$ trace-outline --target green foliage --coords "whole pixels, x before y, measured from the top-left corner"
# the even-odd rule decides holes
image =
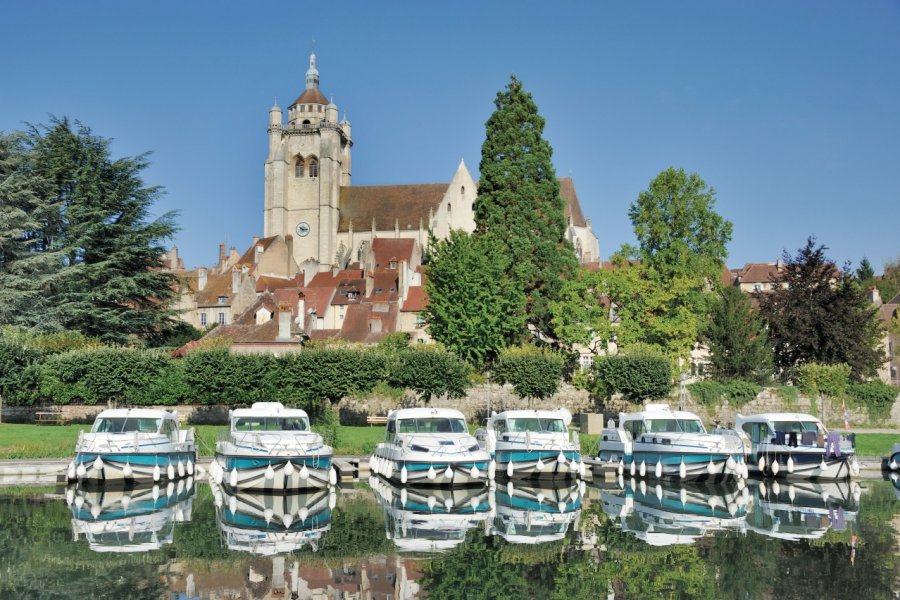
[[[787,286],[778,285],[768,292],[758,294],[760,316],[768,323],[769,340],[774,348],[774,362],[784,381],[790,380],[798,368],[805,363],[838,364],[850,365],[853,381],[861,381],[873,375],[885,359],[880,347],[883,334],[877,316],[877,309],[872,306],[857,281],[846,272],[838,272],[831,261],[826,258],[824,246],[815,247],[815,239],[810,237],[795,257],[785,253],[785,265],[778,280]]]
[[[436,348],[418,348],[399,353],[391,363],[388,379],[389,383],[398,387],[414,390],[422,399],[429,400],[435,396],[446,395],[451,398],[464,397],[468,384],[469,366],[455,355]]]
[[[635,402],[659,399],[668,395],[672,385],[671,368],[669,362],[660,356],[644,355],[609,355],[595,359],[592,368],[597,396],[608,398],[617,393],[621,393],[628,401]]]
[[[874,279],[875,271],[867,257],[863,257],[854,275],[862,282],[867,282]]]
[[[573,276],[578,262],[566,237],[565,205],[552,161],[552,148],[543,137],[544,119],[540,116],[531,94],[525,91],[520,80],[513,76],[505,90],[498,92],[495,102],[496,109],[486,123],[486,137],[482,149],[478,194],[474,206],[477,235],[490,234],[500,253],[508,258],[504,266],[508,271],[510,280],[520,286],[527,300],[523,310],[529,322],[545,333],[551,330],[549,303],[558,298],[563,280]],[[519,319],[522,313],[506,313]]]
[[[544,349],[526,345],[526,346],[507,348],[501,353],[495,366],[495,371],[498,382],[512,384],[515,392],[520,398],[532,398],[541,400],[551,397],[558,389],[562,375],[564,359],[560,354]]]
[[[286,355],[276,360],[276,367],[267,377],[267,381],[273,391],[275,398],[289,404],[317,401],[324,398],[333,402],[345,396],[370,392],[377,382],[385,380],[387,360],[383,354],[375,351],[344,348],[323,348],[312,351],[306,351]]]
[[[868,383],[856,384],[850,384],[847,388],[850,397],[859,405],[866,407],[870,421],[883,421],[889,418],[893,405],[898,397],[898,388],[879,381],[873,381]]]
[[[410,343],[410,334],[406,332],[394,332],[388,334],[381,339],[376,346],[377,350],[387,355],[395,355],[400,352],[409,349]]]
[[[900,293],[900,255],[892,260],[887,261],[884,266],[882,277],[873,281],[877,287],[884,302],[889,302]]]
[[[425,284],[429,301],[424,313],[430,335],[460,357],[475,366],[481,366],[494,360],[501,349],[523,337],[525,319],[524,312],[525,298],[521,290],[508,274],[509,260],[498,248],[490,236],[470,235],[455,229],[446,240],[430,239],[432,260],[428,268],[428,277]]]
[[[821,394],[833,398],[842,398],[848,386],[851,369],[849,365],[843,364],[822,364],[811,362],[800,365],[796,370],[796,384],[805,395],[814,398]]]
[[[760,382],[765,381],[771,375],[772,361],[772,353],[769,347],[763,322],[753,313],[749,296],[734,287],[724,287],[719,290],[717,298],[712,304],[710,317],[704,336],[711,353],[710,359],[716,379],[750,379]]]
[[[785,404],[789,406],[794,406],[797,404],[799,397],[799,389],[795,386],[780,385],[773,388],[772,389]]]
[[[24,404],[30,404],[33,396],[33,389],[29,384],[30,367],[39,363],[43,356],[39,351],[20,344],[0,335],[0,394],[7,405]]]
[[[607,273],[603,271],[590,271],[586,269],[579,269],[574,277],[564,282],[558,298],[550,303],[551,323],[556,336],[564,345],[571,349],[577,344],[590,349],[593,354],[599,354],[616,333],[616,329],[611,322],[609,302],[606,298],[610,290],[606,284]]]
[[[716,408],[723,398],[727,400],[736,407],[740,407],[755,399],[763,387],[753,382],[735,379],[725,382],[710,380],[698,381],[687,386],[692,398],[702,405],[708,408]]]

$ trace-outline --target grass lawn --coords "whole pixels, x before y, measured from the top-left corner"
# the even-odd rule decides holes
[[[77,425],[0,424],[0,459],[43,458],[66,458],[72,456],[79,430],[89,431],[90,426],[85,424]],[[343,456],[354,455],[369,455],[374,449],[375,445],[384,440],[384,427],[367,427],[339,426],[335,454]],[[219,432],[227,430],[225,426],[200,425],[195,427],[198,446],[201,456],[210,456],[214,454]]]

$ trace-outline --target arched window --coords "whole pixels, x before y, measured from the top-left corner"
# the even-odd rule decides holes
[[[302,124],[305,126],[309,126],[310,124],[310,120],[306,119],[305,119]]]
[[[452,204],[448,202],[448,211],[447,211],[449,214],[452,210]]]
[[[460,190],[460,194],[464,199],[465,195],[465,187],[463,186],[461,186]]]
[[[304,161],[302,157],[297,157],[297,162],[296,160],[294,175],[299,178],[304,177]]]
[[[313,157],[309,159],[309,177],[313,178],[318,176],[319,171],[317,158]]]

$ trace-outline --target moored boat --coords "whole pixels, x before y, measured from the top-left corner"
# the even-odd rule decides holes
[[[90,482],[106,484],[130,484],[140,482],[171,480],[193,476],[197,455],[193,429],[180,429],[177,413],[163,410],[149,409],[110,409],[103,411],[97,416],[90,432],[80,433],[76,446],[76,456],[67,469],[67,480],[72,481]]]
[[[574,527],[580,518],[585,482],[571,482],[567,484],[550,487],[536,486],[526,483],[509,481],[506,486],[500,485],[494,489],[496,514],[492,520],[491,533],[502,537],[508,542],[516,544],[536,544],[555,541],[562,539],[570,527]]]
[[[484,429],[479,429],[476,434],[479,444],[493,456],[500,474],[512,478],[565,478],[584,477],[584,465],[581,460],[580,445],[577,432],[569,433],[568,428],[572,418],[571,413],[564,409],[552,410],[513,410],[492,414]]]
[[[763,476],[796,479],[822,479],[829,480],[844,479],[859,474],[859,467],[855,453],[855,436],[829,432],[818,418],[811,415],[799,413],[765,413],[749,416],[738,413],[736,417],[736,428],[743,437],[747,464],[750,473]]]
[[[411,408],[391,411],[387,419],[385,441],[377,445],[370,459],[370,467],[373,472],[396,483],[423,485],[460,485],[483,484],[494,478],[495,464],[488,453],[479,446],[476,439],[470,434],[463,415],[457,410],[441,408]]]
[[[301,409],[285,408],[280,402],[257,402],[247,409],[235,409],[230,412],[228,435],[217,442],[215,459],[210,468],[210,476],[218,483],[238,490],[271,491],[326,488],[336,483],[336,474],[332,468],[333,449],[325,444],[321,435],[312,431],[307,413]]]
[[[697,415],[684,411],[674,411],[666,404],[648,404],[642,411],[620,414],[618,428],[611,421],[601,434],[598,457],[601,461],[617,463],[619,475],[686,480],[724,480],[736,477],[746,477],[747,471],[743,458],[743,445],[737,432],[708,433]]]

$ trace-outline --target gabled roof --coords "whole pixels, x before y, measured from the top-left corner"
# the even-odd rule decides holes
[[[256,292],[260,293],[273,291],[281,289],[296,289],[303,286],[304,277],[303,273],[299,273],[291,278],[286,278],[270,276],[259,276],[256,280]]]
[[[212,330],[206,337],[210,338],[219,337],[227,337],[235,344],[280,342],[285,343],[299,343],[300,339],[297,335],[297,328],[292,322],[292,337],[290,341],[284,340],[278,340],[279,326],[277,319],[272,319],[261,325],[234,324],[221,325]]]
[[[262,295],[233,321],[233,324],[240,325],[256,325],[256,313],[262,308],[266,308],[270,313],[275,314],[277,310],[277,306],[276,301],[273,295],[267,293]]]
[[[232,283],[232,275],[231,271],[219,274],[209,271],[207,277],[207,283],[203,290],[197,293],[196,299],[198,307],[219,306],[230,306],[232,295],[231,287]],[[225,305],[218,304],[218,297],[226,297]]]
[[[367,301],[372,302],[396,302],[398,298],[398,271],[382,271],[374,274],[373,290],[371,295],[367,297]]]
[[[398,220],[401,230],[418,230],[421,224],[426,228],[430,227],[429,218],[430,212],[437,210],[448,187],[448,183],[422,184],[375,186],[347,186],[341,188],[339,203],[340,215],[338,225],[338,232],[347,232],[352,224],[354,231],[371,231],[373,218],[378,231],[393,230]]]
[[[408,291],[407,298],[401,309],[402,312],[421,312],[427,305],[427,295],[424,286],[411,286]]]
[[[571,177],[564,177],[559,179],[560,187],[560,193],[567,205],[566,212],[567,222],[571,214],[571,224],[578,227],[586,227],[586,223],[574,185],[574,183]]]
[[[376,269],[386,269],[392,259],[398,262],[402,261],[411,262],[415,244],[415,240],[411,239],[377,238],[372,241],[372,251],[374,255]]]
[[[332,297],[335,292],[336,288],[332,287],[321,287],[313,288],[307,287],[300,291],[304,297],[306,313],[314,312],[319,316],[324,316],[331,301]]]
[[[890,323],[900,308],[900,304],[890,303],[881,305],[878,309],[878,318],[886,325]]]
[[[354,303],[358,303],[362,298],[365,293],[366,286],[363,278],[357,279],[347,279],[340,281],[336,288],[336,292],[331,303],[333,305],[344,305]],[[355,298],[351,301],[350,294],[355,292]]]
[[[777,278],[782,270],[774,263],[746,263],[739,271],[737,275],[737,281],[740,283],[768,283]]]
[[[278,236],[272,236],[260,239],[256,242],[251,244],[238,261],[235,266],[239,267],[246,266],[251,267],[255,265],[255,257],[256,249],[259,245],[263,251],[267,250],[268,248],[277,237]]]
[[[398,311],[396,305],[389,305],[386,311],[376,310],[377,305],[369,304],[354,304],[348,306],[342,327],[337,337],[346,341],[370,344],[376,343],[391,332],[395,331]],[[380,321],[380,331],[375,331],[370,325],[376,321]]]
[[[357,270],[345,269],[334,275],[329,271],[317,273],[307,284],[307,288],[320,287],[334,287],[344,280],[361,280],[365,277],[361,269]]]

